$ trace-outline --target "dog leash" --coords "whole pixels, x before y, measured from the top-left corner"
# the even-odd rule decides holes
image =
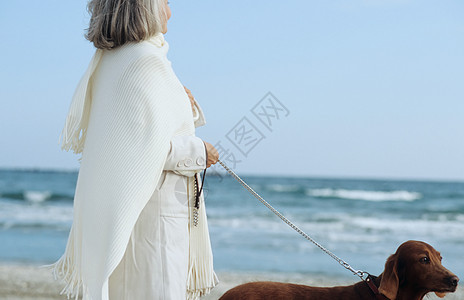
[[[362,279],[362,280],[367,282],[365,276],[369,275],[368,273],[361,270],[356,270],[353,268],[346,262],[337,256],[329,250],[321,245],[289,220],[273,207],[257,193],[246,183],[233,171],[223,162],[220,160],[218,160],[219,164],[247,190],[265,206],[270,210],[277,216],[285,223],[301,235],[335,260],[343,267]]]
[[[389,300],[384,295],[380,293],[376,285],[375,285],[371,275],[367,272],[360,270],[356,270],[352,267],[345,261],[337,256],[329,250],[316,241],[297,226],[289,220],[273,207],[256,192],[222,161],[218,159],[218,163],[247,190],[265,206],[270,210],[284,222],[301,235],[335,260],[343,267],[357,276],[368,285],[369,288],[374,295],[377,300]]]

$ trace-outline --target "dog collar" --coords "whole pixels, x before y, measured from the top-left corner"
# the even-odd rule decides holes
[[[391,300],[388,298],[384,295],[380,293],[372,278],[370,274],[368,274],[367,279],[366,277],[365,281],[377,300]]]

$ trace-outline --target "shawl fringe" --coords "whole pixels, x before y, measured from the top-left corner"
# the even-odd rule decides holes
[[[59,260],[52,264],[40,266],[43,268],[51,269],[55,280],[60,279],[65,285],[63,289],[61,290],[60,295],[66,295],[67,299],[73,298],[77,300],[81,291],[82,291],[82,294],[88,295],[87,288],[82,279],[81,273],[78,264],[76,264],[76,255],[75,251],[74,238],[69,238],[67,244],[65,253]],[[74,235],[73,234],[73,228],[71,228],[70,236]]]
[[[87,127],[89,119],[91,102],[91,78],[102,56],[102,50],[98,49],[95,53],[85,73],[81,79],[76,89],[65,121],[65,125],[59,137],[59,144],[62,144],[61,149],[68,151],[71,149],[74,153],[78,154],[82,152],[84,147],[87,131]]]
[[[189,204],[190,210],[189,254],[189,270],[187,280],[187,300],[196,300],[205,295],[210,293],[213,288],[217,285],[219,281],[213,269],[213,258],[210,241],[204,199],[203,195],[201,195],[201,202],[198,214],[198,223],[196,227],[193,223],[193,206]]]

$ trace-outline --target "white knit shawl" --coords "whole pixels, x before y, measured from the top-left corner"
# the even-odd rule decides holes
[[[82,153],[81,162],[74,199],[74,217],[65,252],[53,266],[55,276],[63,279],[66,285],[62,292],[77,299],[81,288],[85,300],[108,300],[108,278],[123,257],[132,230],[140,213],[152,195],[159,181],[170,147],[170,140],[177,135],[194,135],[193,116],[189,100],[182,85],[177,78],[166,55],[169,47],[162,34],[158,33],[148,41],[127,44],[112,50],[97,50],[74,95],[62,134],[62,148],[66,150],[72,149],[75,153]],[[206,221],[206,215],[203,204],[199,219],[205,223],[197,228],[190,228],[190,244],[188,298],[194,299],[210,291],[218,282],[213,270],[212,255]]]

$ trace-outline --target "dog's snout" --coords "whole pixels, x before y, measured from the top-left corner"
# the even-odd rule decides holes
[[[458,285],[459,279],[457,276],[453,276],[449,278],[449,282],[451,286],[455,286],[454,287]]]

